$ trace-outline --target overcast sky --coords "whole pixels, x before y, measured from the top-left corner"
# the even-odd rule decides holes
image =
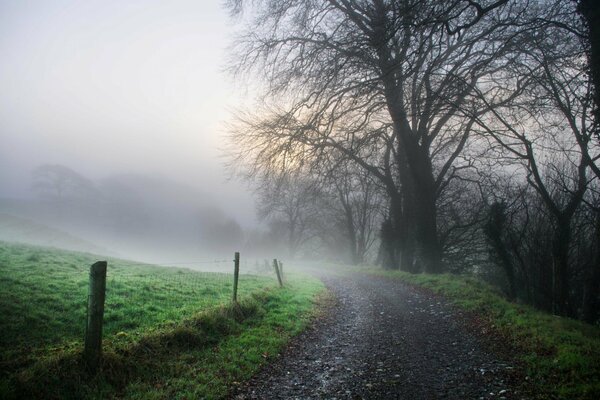
[[[115,173],[128,172],[158,174],[196,185],[202,184],[233,215],[246,225],[253,220],[253,206],[242,184],[226,183],[219,149],[223,147],[224,123],[239,99],[231,77],[223,72],[227,49],[235,30],[220,0],[172,0],[166,1],[74,0],[1,0],[0,9],[0,197],[28,195],[30,170],[41,163],[58,163],[67,165],[86,176],[96,179]]]

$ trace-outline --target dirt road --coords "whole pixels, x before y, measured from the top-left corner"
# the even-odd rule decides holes
[[[457,312],[441,298],[410,287],[396,280],[364,275],[325,275],[321,277],[336,299],[325,317],[294,340],[289,348],[274,362],[263,369],[247,384],[231,396],[235,399],[508,399],[522,398],[505,380],[512,367],[491,355],[474,335],[468,332]]]

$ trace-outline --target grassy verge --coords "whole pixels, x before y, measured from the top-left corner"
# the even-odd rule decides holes
[[[89,266],[99,258],[95,255],[31,246],[4,243],[0,242],[0,333],[0,364],[3,370],[9,370],[15,365],[24,365],[43,356],[49,352],[80,345],[85,329]],[[135,339],[160,325],[175,322],[200,310],[216,306],[230,301],[232,293],[232,264],[228,266],[231,273],[207,273],[178,268],[167,268],[108,258],[107,286],[103,335],[108,338],[118,334],[123,338]],[[243,275],[240,280],[240,294],[242,298],[258,290],[275,287],[277,281],[272,277]]]
[[[89,374],[82,362],[81,321],[71,314],[80,312],[80,293],[87,295],[86,268],[95,257],[87,255],[31,247],[1,244],[0,251],[0,310],[3,316],[0,328],[11,335],[3,334],[1,343],[0,398],[109,398],[148,399],[221,398],[238,383],[248,378],[267,360],[278,352],[290,338],[306,326],[314,309],[315,297],[324,287],[317,279],[290,276],[287,288],[277,289],[273,278],[243,276],[240,280],[240,305],[230,305],[231,291],[219,274],[206,274],[201,278],[202,285],[194,284],[191,272],[167,268],[154,268],[151,280],[144,280],[148,275],[148,266],[122,265],[122,272],[113,267],[113,278],[122,285],[113,285],[112,296],[107,292],[107,318],[109,302],[117,312],[107,326],[104,345],[104,361],[98,374]],[[43,332],[30,332],[29,326]],[[204,299],[187,301],[191,297]]]
[[[515,350],[512,355],[521,362],[534,387],[532,392],[541,398],[582,399],[600,399],[600,328],[571,319],[554,316],[534,309],[528,306],[512,303],[503,298],[499,292],[485,283],[472,277],[449,275],[410,274],[397,271],[386,271],[370,269],[369,273],[401,279],[407,283],[423,287],[445,296],[461,309],[475,314],[483,323],[482,329],[489,334],[501,339],[505,347]]]

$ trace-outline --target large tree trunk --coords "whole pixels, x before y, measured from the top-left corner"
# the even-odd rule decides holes
[[[391,197],[394,211],[393,218],[396,241],[397,257],[400,264],[399,268],[404,271],[414,273],[420,272],[418,266],[415,262],[416,241],[415,234],[416,229],[415,218],[417,210],[417,204],[415,200],[415,184],[409,169],[403,147],[398,146],[396,164],[401,183],[400,193],[393,193]]]
[[[418,239],[418,246],[419,250],[418,257],[423,266],[424,270],[429,273],[439,273],[443,272],[442,263],[442,251],[438,236],[437,223],[437,213],[435,184],[431,162],[428,151],[419,146],[408,159],[411,171],[415,184],[416,216],[416,224]]]
[[[345,210],[346,216],[346,226],[347,232],[350,251],[351,261],[352,265],[358,265],[361,261],[358,251],[358,245],[357,240],[356,229],[352,215],[351,210],[347,209]]]
[[[347,236],[350,255],[351,265],[356,265],[363,260],[359,260],[358,245],[358,241],[356,229],[357,229],[356,224],[354,220],[353,211],[351,206],[345,198],[345,194],[342,190],[338,188],[338,192],[339,200],[344,212],[344,223],[346,230],[346,236]]]
[[[379,253],[378,257],[380,265],[385,269],[398,269],[398,263],[396,257],[395,235],[392,221],[390,219],[386,219],[382,224],[380,235],[381,239]]]
[[[414,189],[415,210],[406,210],[415,217],[417,258],[426,272],[433,273],[442,273],[442,252],[437,229],[437,215],[435,181],[433,173],[432,163],[429,152],[429,138],[415,133],[408,120],[404,99],[405,94],[403,85],[398,83],[395,77],[400,73],[398,66],[391,61],[393,59],[386,32],[387,18],[385,7],[377,7],[376,19],[373,23],[374,29],[371,39],[377,52],[382,83],[383,83],[387,109],[392,120],[398,142],[399,156],[406,157],[406,163],[408,174],[400,174],[400,179],[403,187],[410,186]]]
[[[405,240],[414,240],[418,262],[422,265],[417,267],[429,273],[438,273],[443,272],[442,261],[442,250],[438,235],[437,224],[437,212],[435,183],[433,168],[428,149],[426,144],[418,144],[412,136],[412,131],[405,118],[404,112],[397,105],[391,103],[388,107],[392,116],[399,141],[398,146],[398,154],[407,159],[401,161],[400,165],[405,165],[406,171],[401,166],[399,175],[403,192],[408,201],[404,204],[402,221],[414,231],[404,235]],[[407,221],[413,222],[408,225]]]

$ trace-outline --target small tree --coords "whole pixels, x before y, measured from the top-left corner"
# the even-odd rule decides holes
[[[47,164],[36,167],[32,172],[33,188],[39,195],[42,198],[62,203],[68,200],[88,200],[98,194],[97,190],[92,182],[70,168],[62,165],[54,165]]]
[[[318,217],[318,206],[319,192],[314,183],[299,173],[281,175],[276,180],[264,180],[257,190],[259,196],[258,201],[258,214],[261,219],[268,220],[284,229],[285,233],[288,252],[290,257],[295,257],[301,247],[316,235],[315,229]]]

